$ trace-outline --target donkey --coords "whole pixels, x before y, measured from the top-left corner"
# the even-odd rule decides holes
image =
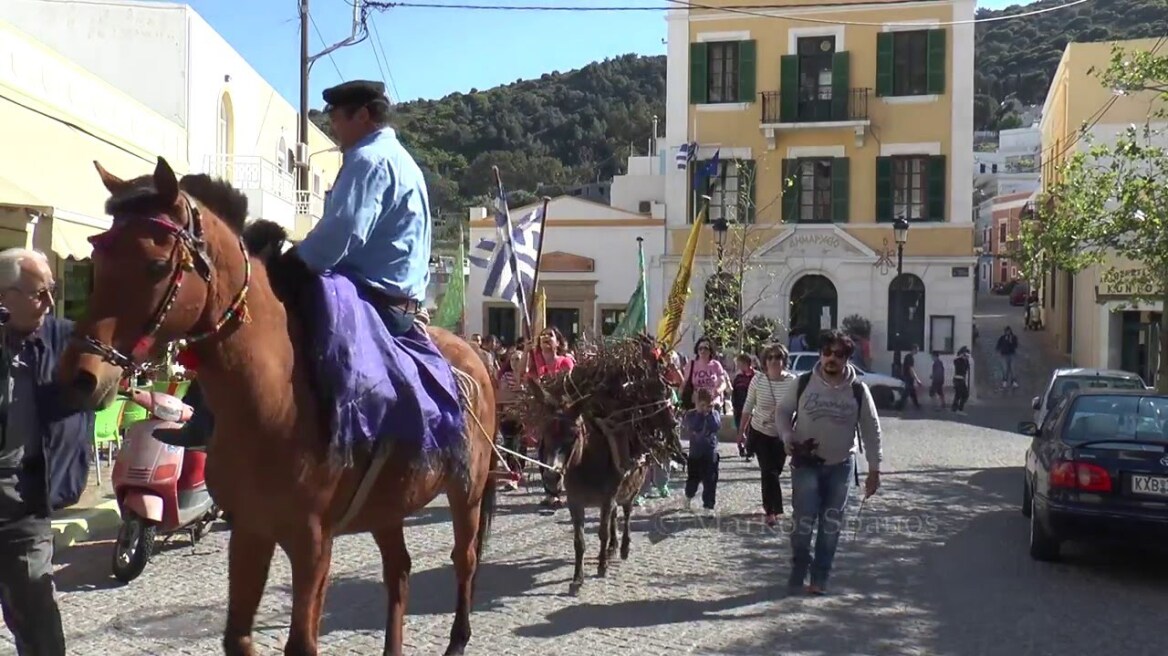
[[[395,440],[392,456],[379,462],[363,454],[352,467],[335,466],[329,459],[326,413],[309,374],[311,364],[304,345],[305,321],[282,298],[270,267],[247,250],[242,236],[247,210],[246,197],[226,183],[197,175],[179,179],[161,157],[153,174],[125,181],[96,166],[110,197],[106,209],[116,218],[110,231],[94,239],[94,284],[87,311],[61,361],[59,378],[76,407],[101,407],[111,402],[119,377],[170,342],[185,339],[198,364],[197,371],[207,403],[216,420],[208,451],[207,484],[222,508],[234,518],[228,553],[229,583],[223,646],[228,656],[254,656],[253,625],[277,544],[288,555],[292,570],[292,618],[285,655],[315,656],[334,538],[344,533],[371,533],[380,550],[389,599],[384,654],[400,656],[411,561],[403,535],[403,522],[444,491],[450,502],[455,546],[451,553],[458,587],[456,611],[446,655],[463,654],[470,638],[475,575],[495,507],[495,486],[488,480],[494,462],[495,406],[492,380],[481,359],[463,339],[434,327],[427,331],[462,382],[467,425],[457,452],[441,452],[431,466],[417,466],[420,449]]]
[[[542,431],[545,453],[553,466],[563,471],[563,483],[574,531],[575,563],[574,575],[568,593],[577,595],[583,583],[584,529],[585,509],[600,508],[599,534],[600,546],[597,576],[606,577],[608,560],[616,554],[616,512],[618,505],[623,511],[620,557],[627,560],[630,549],[630,517],[634,501],[644,483],[648,470],[645,464],[633,464],[630,470],[622,471],[616,466],[610,440],[595,423],[586,421],[582,414],[587,397],[566,404],[550,395],[538,381],[528,380],[528,387],[535,399],[550,410],[550,416]]]

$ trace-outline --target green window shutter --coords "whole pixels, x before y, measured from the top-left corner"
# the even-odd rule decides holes
[[[935,221],[941,221],[945,219],[946,209],[946,179],[947,175],[946,158],[943,154],[929,157],[927,172],[927,219]]]
[[[780,57],[780,121],[785,123],[797,121],[798,97],[798,57],[794,55],[785,55]]]
[[[705,104],[708,99],[708,51],[706,43],[690,43],[690,104]]]
[[[850,174],[849,159],[845,157],[841,158],[832,158],[831,171],[832,183],[832,221],[838,223],[845,223],[849,222]]]
[[[754,223],[756,216],[757,184],[755,160],[737,160],[739,216],[742,223]]]
[[[934,29],[927,32],[927,76],[926,89],[929,94],[945,94],[946,64],[946,29]]]
[[[893,157],[876,157],[876,221],[881,222],[890,222],[894,220],[893,211],[894,186],[893,175]]]
[[[753,103],[756,99],[756,86],[757,68],[756,41],[752,40],[738,41],[738,66],[739,88],[738,98],[739,102]]]
[[[876,96],[893,96],[894,57],[894,32],[882,32],[877,34],[876,61]]]
[[[833,55],[832,76],[832,120],[850,120],[849,112],[850,92],[850,52],[837,52]]]
[[[795,159],[783,159],[782,164],[782,185],[781,189],[782,197],[782,222],[792,223],[798,220],[800,185],[798,178],[799,168],[799,161]]]

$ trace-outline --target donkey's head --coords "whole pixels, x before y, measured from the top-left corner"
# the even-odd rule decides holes
[[[550,464],[558,469],[563,469],[579,461],[587,440],[587,433],[582,416],[587,397],[568,402],[548,392],[538,381],[529,380],[527,386],[534,398],[548,410],[548,420],[542,427],[542,438],[546,447],[545,452],[552,462],[545,464]]]

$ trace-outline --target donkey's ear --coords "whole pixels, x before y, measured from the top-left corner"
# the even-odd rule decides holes
[[[173,170],[163,157],[159,157],[153,176],[154,185],[162,201],[168,205],[172,205],[177,202],[179,191],[179,185],[177,177]]]
[[[112,195],[125,187],[125,181],[106,170],[96,159],[93,163],[100,177],[103,184]]]

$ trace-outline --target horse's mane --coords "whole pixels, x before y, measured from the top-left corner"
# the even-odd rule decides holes
[[[227,181],[215,179],[205,174],[191,174],[183,177],[179,182],[179,187],[209,209],[237,235],[243,232],[248,212],[248,200],[246,195],[236,189]],[[112,215],[146,216],[163,213],[170,209],[169,204],[159,194],[152,175],[145,175],[128,181],[124,189],[110,197],[105,204],[106,213]]]

